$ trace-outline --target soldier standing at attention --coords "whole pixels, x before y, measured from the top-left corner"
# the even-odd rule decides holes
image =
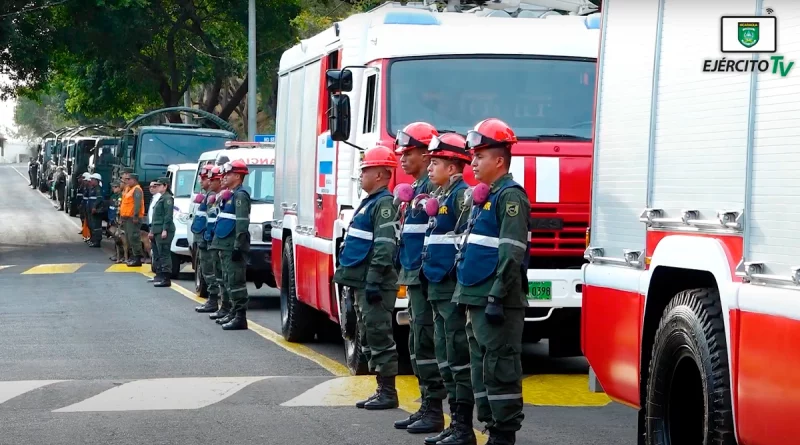
[[[224,165],[223,169],[227,190],[221,194],[222,200],[219,204],[220,210],[214,230],[214,236],[210,249],[218,251],[223,271],[224,286],[229,294],[231,305],[230,313],[216,322],[222,325],[222,330],[238,330],[247,329],[246,311],[249,300],[246,282],[246,270],[247,264],[245,256],[250,251],[250,239],[249,228],[251,201],[249,194],[242,187],[243,179],[249,172],[246,164],[240,160],[235,160]]]
[[[222,183],[223,176],[221,172],[221,166],[213,166],[210,170],[208,188],[209,191],[207,201],[207,218],[206,227],[203,238],[207,246],[207,250],[212,273],[214,277],[213,282],[207,282],[209,293],[209,298],[214,295],[221,299],[221,303],[218,309],[209,315],[210,319],[218,321],[224,318],[230,313],[231,307],[230,295],[224,285],[222,265],[218,251],[209,249],[214,237],[214,231],[220,210],[219,206],[220,202],[219,194],[222,189]]]
[[[90,176],[88,197],[87,218],[89,222],[90,232],[90,239],[88,243],[88,247],[100,248],[102,239],[102,226],[103,216],[107,211],[102,194],[102,189],[100,185],[102,178],[99,173],[95,173]]]
[[[174,199],[169,187],[170,182],[169,178],[161,177],[156,182],[156,191],[160,196],[153,210],[152,221],[150,229],[149,237],[152,243],[153,255],[153,263],[155,267],[156,278],[153,283],[154,287],[170,287],[171,283],[172,263],[170,247],[175,233],[175,226],[173,221],[174,203]]]
[[[58,204],[56,209],[63,211],[65,208],[65,198],[66,184],[67,178],[63,166],[58,166],[55,173],[54,177],[54,181]]]
[[[138,182],[138,175],[135,173],[126,173],[127,183],[128,188],[123,194],[122,201],[120,207],[120,215],[123,221],[126,236],[128,245],[132,252],[131,259],[125,264],[129,267],[140,267],[142,264],[142,244],[140,236],[140,228],[142,220],[144,216],[144,198],[142,189]]]
[[[471,212],[469,224],[457,262],[457,285],[453,301],[466,306],[467,314],[466,328],[471,358],[471,374],[479,421],[485,422],[490,435],[489,443],[495,445],[512,445],[524,419],[521,378],[521,354],[527,287],[526,272],[529,255],[529,225],[530,205],[524,188],[514,181],[509,171],[512,147],[518,140],[508,124],[492,118],[480,122],[466,135],[467,147],[473,150],[472,167],[477,180],[491,188],[485,203],[476,203]]]
[[[108,213],[109,231],[113,237],[115,248],[115,255],[109,258],[111,261],[116,263],[121,261],[125,256],[124,245],[120,239],[120,226],[118,218],[118,210],[120,205],[121,195],[120,183],[114,180],[111,184],[112,193],[108,202]]]
[[[398,372],[398,355],[393,337],[392,317],[398,290],[394,261],[396,246],[395,223],[397,211],[392,194],[387,190],[393,171],[397,166],[397,160],[393,151],[384,146],[376,146],[365,151],[361,166],[361,187],[369,195],[361,201],[347,230],[339,257],[339,263],[333,278],[339,284],[351,287],[354,291],[359,335],[363,350],[369,359],[369,370],[376,374],[377,386],[376,392],[366,400],[357,402],[355,406],[371,410],[379,410],[397,408],[399,403],[396,387],[396,376]]]
[[[199,178],[201,182],[201,193],[197,195],[201,200],[193,216],[190,229],[197,240],[197,246],[196,253],[198,257],[197,263],[199,268],[198,273],[202,276],[207,287],[207,293],[208,299],[203,305],[195,307],[195,311],[202,313],[212,313],[218,311],[218,289],[214,269],[214,264],[208,249],[208,244],[204,238],[208,223],[208,198],[213,193],[209,191],[209,184],[211,181],[211,174],[212,164],[206,164],[199,169]]]
[[[434,323],[433,310],[423,291],[420,281],[420,268],[422,264],[422,253],[428,217],[424,210],[407,204],[404,213],[399,249],[399,258],[401,267],[397,284],[406,286],[412,323],[409,330],[409,349],[411,365],[419,384],[422,400],[419,410],[406,418],[395,422],[395,428],[404,429],[411,433],[429,433],[441,431],[444,426],[442,401],[447,394],[439,368],[445,360],[437,361],[434,344]],[[414,197],[432,192],[433,188],[427,174],[428,160],[425,156],[430,142],[438,133],[432,125],[424,122],[413,122],[397,133],[396,142],[396,154],[401,154],[400,163],[405,173],[415,178],[413,183]]]
[[[456,133],[448,133],[432,139],[428,153],[430,160],[428,171],[431,182],[439,188],[432,194],[438,205],[437,215],[431,217],[426,233],[422,270],[423,282],[427,282],[427,295],[433,307],[435,324],[436,354],[441,363],[446,364],[442,372],[447,389],[451,415],[451,425],[438,435],[424,439],[426,444],[451,445],[476,445],[476,438],[472,425],[474,400],[470,369],[470,352],[466,332],[466,316],[452,300],[456,285],[455,274],[457,234],[463,233],[466,228],[470,210],[463,198],[468,187],[463,178],[463,169],[472,160],[465,148],[466,140]]]

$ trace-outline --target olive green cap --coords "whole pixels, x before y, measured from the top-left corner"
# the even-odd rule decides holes
[[[170,185],[170,181],[169,178],[163,177],[156,179],[156,182],[162,185]]]

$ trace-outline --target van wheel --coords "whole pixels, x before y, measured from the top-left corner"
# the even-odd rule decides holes
[[[199,259],[199,251],[198,249],[193,257],[192,263],[194,271],[195,291],[198,296],[202,298],[208,298],[208,289],[207,284],[204,279],[200,270]]]
[[[704,444],[735,445],[727,348],[727,344],[718,290],[702,288],[679,292],[670,302],[665,310],[656,333],[647,385],[646,422],[646,444],[651,445],[699,445]]]
[[[315,335],[314,322],[317,318],[314,309],[299,301],[296,290],[294,255],[292,238],[288,237],[284,243],[282,267],[282,283],[280,295],[281,328],[283,337],[287,340],[293,342],[305,342],[312,341]]]
[[[353,289],[348,286],[342,286],[340,292],[338,304],[341,335],[344,343],[345,360],[351,375],[365,375],[369,373],[367,359],[363,352],[360,341],[356,310],[354,305],[355,297],[353,293]]]

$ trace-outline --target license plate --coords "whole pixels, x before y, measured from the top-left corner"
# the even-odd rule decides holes
[[[562,230],[564,227],[564,223],[563,219],[559,218],[531,218],[531,230]]]
[[[529,283],[529,288],[528,299],[533,300],[539,300],[550,301],[552,298],[552,281],[534,281]]]

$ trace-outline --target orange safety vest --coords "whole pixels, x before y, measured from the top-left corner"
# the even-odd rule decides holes
[[[140,201],[140,208],[138,218],[143,218],[144,214],[144,196],[141,188],[138,184],[124,191],[119,211],[121,217],[128,218],[134,217],[134,194],[136,190],[140,191],[142,197]]]

